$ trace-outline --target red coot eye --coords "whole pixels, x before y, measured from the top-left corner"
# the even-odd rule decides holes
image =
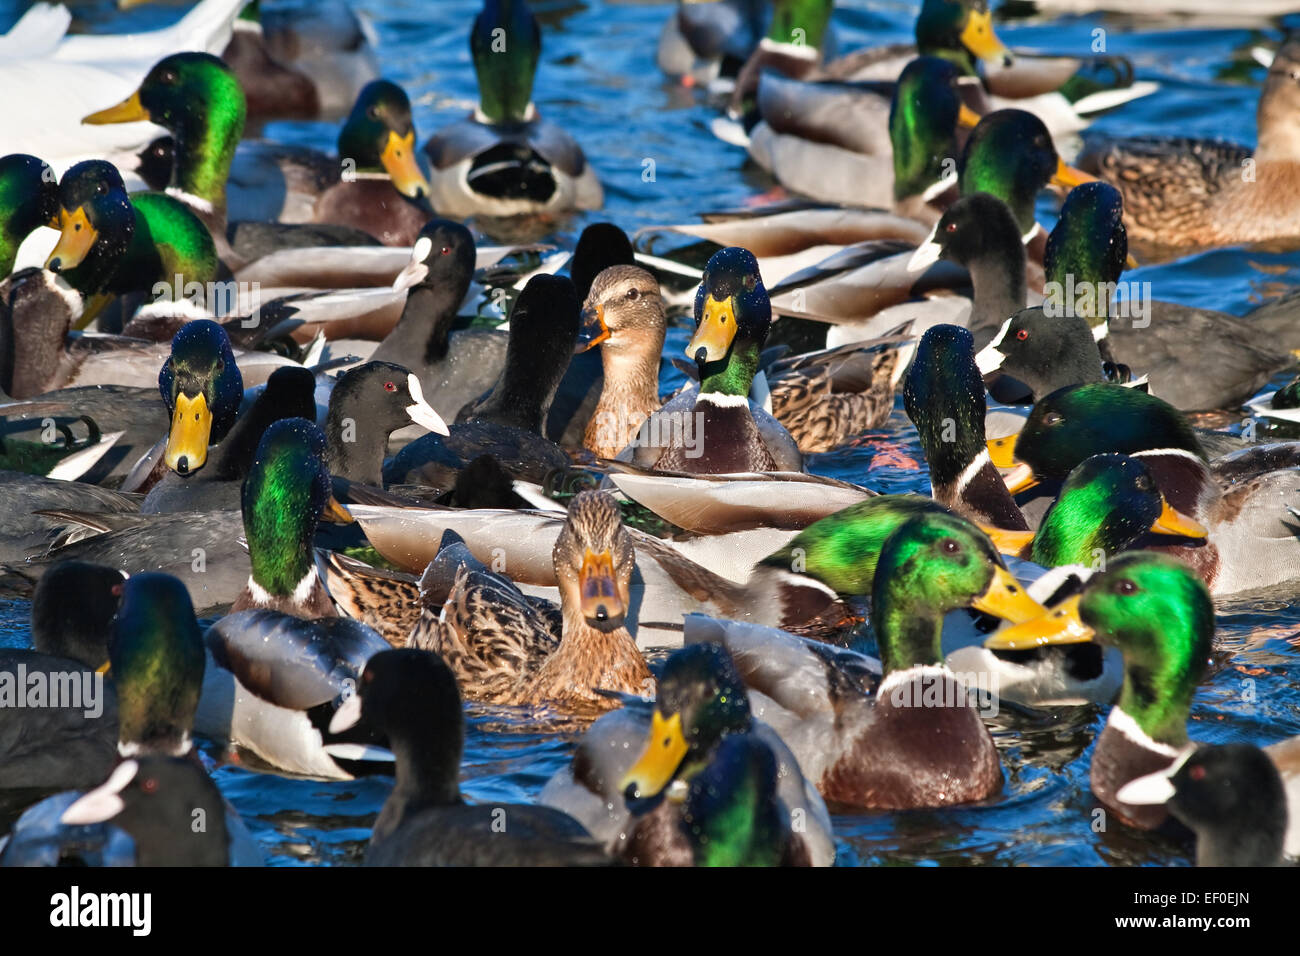
[[[157,791],[158,787],[158,783],[156,779],[152,778],[145,778],[141,784],[141,790],[147,794],[151,794]]]
[[[440,255],[444,256],[450,254],[450,247],[443,246],[440,251]]]
[[[1196,781],[1200,781],[1204,779],[1206,772],[1205,768],[1202,766],[1195,766],[1190,769],[1189,774],[1192,779]]]
[[[958,227],[957,223],[953,222],[946,225],[945,231],[949,233],[955,233]]]
[[[1016,336],[1017,340],[1022,341],[1027,340],[1029,334],[1026,329],[1021,329],[1017,331]]]
[[[386,381],[384,385],[385,390],[389,392],[397,392],[397,385],[391,381]]]

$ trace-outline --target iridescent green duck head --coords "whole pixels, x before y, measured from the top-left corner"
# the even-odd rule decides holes
[[[923,55],[942,57],[955,63],[968,75],[975,74],[975,60],[1010,65],[1013,59],[1011,53],[998,37],[993,27],[991,11],[987,0],[925,0],[915,25],[915,35],[918,51]]]
[[[122,102],[84,117],[83,122],[95,125],[149,120],[167,129],[174,138],[175,163],[170,186],[216,209],[224,210],[226,183],[236,148],[243,134],[246,115],[246,97],[232,70],[218,58],[203,52],[176,53],[157,62],[137,90]]]
[[[404,195],[414,198],[428,195],[430,187],[416,160],[415,133],[409,98],[403,89],[395,83],[381,79],[372,81],[362,89],[338,136],[338,154],[342,159],[355,161],[355,171],[361,173],[386,173],[396,189]]]
[[[109,661],[118,697],[119,721],[119,749],[125,757],[144,752],[180,755],[189,751],[189,738],[199,700],[205,664],[204,646],[189,594],[184,584],[170,574],[144,573],[130,576],[123,584],[122,597],[109,645]]]
[[[321,428],[303,418],[291,418],[278,420],[265,431],[242,489],[242,513],[251,566],[251,583],[261,590],[253,594],[264,606],[277,598],[288,598],[318,583],[313,560],[312,540],[321,517],[327,513],[345,522],[352,520],[332,497],[330,475],[324,461],[328,442]]]
[[[748,732],[752,722],[750,707],[744,683],[727,648],[715,643],[702,643],[681,648],[669,657],[660,676],[650,732],[641,755],[625,776],[620,786],[629,801],[642,801],[658,797],[675,780],[689,781],[709,763],[720,741],[728,734]]]
[[[701,394],[712,393],[747,396],[758,366],[759,356],[770,330],[771,308],[767,291],[762,281],[757,260],[751,252],[739,247],[729,247],[718,251],[709,259],[695,300],[694,311],[696,330],[685,351],[686,356],[697,363],[700,372]]]
[[[532,90],[541,50],[541,30],[525,0],[485,0],[483,8],[475,19],[470,36],[470,47],[479,86],[480,102],[477,118],[483,123],[506,124],[529,122],[535,118],[536,110],[532,102]]]
[[[770,42],[795,47],[806,47],[812,50],[820,49],[824,43],[834,6],[833,0],[775,0],[771,22],[766,37]]]
[[[1071,190],[1063,203],[1058,221],[1048,238],[1044,260],[1046,280],[1044,291],[1048,304],[1084,317],[1094,326],[1104,323],[1109,313],[1110,297],[1097,291],[1105,284],[1117,282],[1128,261],[1127,233],[1123,221],[1123,202],[1120,192],[1108,183],[1096,181],[1084,183]]]
[[[51,167],[38,158],[25,154],[11,154],[0,158],[0,275],[9,275],[12,271],[19,247],[29,234],[41,226],[50,225],[57,219],[59,186],[58,179]]]
[[[997,196],[1010,206],[1023,235],[1027,236],[1035,230],[1034,203],[1039,192],[1051,185],[1067,191],[1082,183],[1093,181],[1094,177],[1065,164],[1058,154],[1049,132],[1040,117],[1022,110],[1006,109],[987,114],[979,122],[968,139],[959,166],[959,187],[962,197],[981,192]]]
[[[59,184],[57,210],[50,225],[62,234],[44,266],[52,272],[63,274],[68,282],[84,295],[99,293],[107,287],[133,240],[136,228],[136,216],[120,175],[112,164],[99,160],[88,160],[74,165],[67,170]]]
[[[932,327],[923,335],[904,383],[904,409],[915,426],[930,471],[932,487],[941,488],[955,486],[965,471],[985,452],[984,429],[986,403],[983,379],[975,363],[973,337],[968,329],[941,323]]]
[[[961,102],[957,85],[963,73],[952,62],[938,57],[922,56],[910,61],[900,75],[891,102],[889,130],[893,153],[895,199],[901,200],[914,195],[930,196],[931,192],[954,182],[957,174],[955,157],[959,155],[956,133],[958,126],[975,127],[980,119]]]
[[[1103,454],[1088,458],[1071,471],[1055,501],[1044,516],[1032,543],[1029,559],[1045,567],[1078,564],[1095,568],[1132,546],[1147,534],[1163,534],[1202,540],[1209,534],[1203,525],[1175,510],[1164,498],[1145,464],[1139,459],[1119,454]]]
[[[1065,387],[1042,398],[1033,408],[1023,428],[1014,439],[991,440],[988,447],[995,466],[1016,469],[1006,480],[1012,492],[1025,490],[1046,479],[1063,479],[1086,458],[1111,452],[1132,455],[1157,449],[1190,455],[1204,462],[1206,455],[1185,417],[1166,402],[1139,390],[1108,383],[1093,383]]]
[[[943,615],[965,607],[1017,623],[1037,618],[1046,612],[1010,574],[990,539],[973,524],[955,515],[934,512],[916,515],[905,522],[886,540],[879,557],[872,592],[871,622],[877,638],[884,674],[921,666],[936,666],[944,663],[940,640]]]
[[[1118,705],[1150,739],[1176,748],[1187,742],[1186,725],[1193,693],[1205,671],[1211,648],[1215,625],[1213,602],[1204,583],[1186,564],[1156,552],[1135,551],[1116,557],[1102,572],[1091,577],[1080,594],[1071,597],[1037,619],[997,632],[985,642],[987,647],[1000,650],[1020,650],[1043,646],[1093,641],[1118,648],[1124,658],[1124,681]]]
[[[205,465],[209,446],[219,443],[234,425],[243,395],[243,382],[226,331],[216,322],[202,319],[186,323],[174,336],[169,356],[159,371],[159,388],[171,420],[164,456],[166,466],[181,475],[190,474]]]

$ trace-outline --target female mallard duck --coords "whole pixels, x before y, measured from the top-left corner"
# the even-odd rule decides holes
[[[1239,743],[1199,748],[1190,745],[1168,768],[1133,780],[1121,788],[1116,798],[1128,805],[1164,805],[1171,816],[1195,832],[1197,839],[1196,865],[1201,867],[1250,866],[1278,866],[1284,863],[1284,848],[1290,818],[1295,812],[1278,767],[1266,752],[1251,743]]]
[[[30,155],[15,153],[0,158],[0,276],[7,276],[13,272],[19,249],[25,239],[39,227],[49,225],[57,219],[59,204],[59,190],[58,179],[51,167],[43,161]]]
[[[58,242],[46,260],[46,269],[65,276],[68,282],[91,302],[81,320],[84,325],[111,296],[141,291],[161,301],[159,308],[193,314],[183,296],[187,287],[209,288],[218,275],[217,249],[207,227],[186,205],[171,196],[140,192],[129,197],[118,171],[109,163],[93,159],[70,167],[60,181],[58,209],[53,226],[61,231]]]
[[[438,131],[423,147],[432,165],[430,200],[441,213],[462,218],[472,215],[509,216],[563,212],[574,209],[599,209],[603,203],[603,190],[596,173],[577,144],[565,131],[541,118],[530,96],[541,49],[541,31],[524,0],[486,0],[470,31],[470,46],[479,85],[480,103],[472,117]]]
[[[554,567],[560,590],[563,625],[558,644],[549,630],[541,630],[517,612],[518,600],[504,604],[495,598],[498,587],[475,587],[465,575],[440,609],[428,608],[410,636],[411,646],[439,652],[447,662],[468,697],[497,704],[540,705],[566,710],[602,711],[618,705],[618,700],[602,695],[599,690],[642,695],[650,686],[651,674],[624,623],[630,607],[629,582],[636,562],[631,538],[623,527],[618,504],[606,493],[589,491],[574,497],[554,549]]]
[[[1038,401],[1018,436],[988,442],[992,460],[998,468],[1015,468],[1005,479],[1012,493],[1041,495],[1087,457],[1116,451],[1141,460],[1172,507],[1208,529],[1208,541],[1196,546],[1180,545],[1162,548],[1194,568],[1217,596],[1294,580],[1294,564],[1300,545],[1292,532],[1290,505],[1300,491],[1300,476],[1292,466],[1300,447],[1291,444],[1257,446],[1211,462],[1197,434],[1171,405],[1137,390],[1106,383],[1066,387]]]
[[[165,126],[174,136],[174,166],[167,192],[187,203],[204,221],[213,235],[225,241],[228,231],[228,184],[247,113],[244,94],[231,70],[217,58],[204,53],[180,53],[157,62],[133,95],[121,103],[85,117],[85,123],[100,124],[149,120]],[[378,79],[363,89],[339,136],[339,155],[344,158],[333,185],[317,189],[307,222],[340,224],[355,227],[390,245],[409,245],[433,211],[418,201],[429,189],[417,164],[409,100],[399,86]],[[269,250],[245,247],[235,234],[235,256],[223,255],[234,268]],[[268,218],[268,197],[260,194],[249,203],[254,221]],[[270,190],[284,192],[284,175]]]
[[[329,723],[331,733],[368,733],[385,741],[395,761],[394,787],[375,821],[365,861],[370,866],[606,865],[610,860],[578,821],[551,808],[517,804],[467,805],[460,794],[459,779],[464,737],[464,716],[455,676],[436,654],[412,649],[383,651],[368,659],[354,694],[348,697]],[[504,832],[498,824],[503,812],[509,823]]]
[[[1081,184],[1069,193],[1048,242],[1045,256],[1046,300],[1043,309],[1013,315],[979,359],[985,375],[997,369],[1027,385],[1038,398],[1067,385],[1103,381],[1101,362],[1122,363],[1148,379],[1150,393],[1184,410],[1234,407],[1257,392],[1277,372],[1294,361],[1245,320],[1223,313],[1155,300],[1111,302],[1109,292],[1116,287],[1128,253],[1121,194],[1106,182]]]
[[[470,461],[487,452],[495,456],[512,476],[540,482],[551,469],[567,467],[571,462],[567,454],[541,435],[547,410],[575,348],[581,307],[571,281],[563,276],[537,275],[530,280],[513,305],[504,368],[490,393],[462,409],[447,436],[424,436],[405,445],[384,467],[386,484],[419,484],[447,489]]]
[[[998,632],[986,641],[986,647],[1009,650],[1091,641],[1118,647],[1123,655],[1125,678],[1119,701],[1111,711],[1093,752],[1090,776],[1092,791],[1103,804],[1127,823],[1147,829],[1159,827],[1167,817],[1164,807],[1129,806],[1118,799],[1119,790],[1132,780],[1168,767],[1187,743],[1187,723],[1192,697],[1205,671],[1214,638],[1214,607],[1205,585],[1181,562],[1149,552],[1134,552],[1116,558],[1081,591],[1038,619]]]
[[[653,710],[636,701],[599,719],[583,736],[571,765],[557,773],[542,790],[541,803],[573,815],[617,857],[634,865],[832,865],[835,853],[829,815],[814,786],[805,779],[788,747],[770,727],[755,718],[746,688],[727,650],[714,642],[677,650],[665,662]],[[723,818],[744,818],[746,826],[717,827]],[[796,812],[805,826],[790,827]]]
[[[772,701],[758,715],[774,726],[795,753],[801,767],[831,805],[892,809],[945,806],[987,799],[1001,790],[1002,774],[996,748],[965,688],[944,665],[940,637],[945,613],[971,607],[1017,623],[1046,613],[1007,571],[990,540],[968,522],[953,515],[934,513],[909,518],[887,539],[880,552],[872,593],[871,621],[880,647],[883,677],[840,669],[813,650],[806,651],[802,667],[793,667],[790,653],[774,653],[769,640],[746,645],[757,629],[728,630],[725,623],[689,618],[687,642],[720,641],[729,648],[748,687]],[[927,707],[913,705],[924,694]],[[918,750],[917,739],[931,741]]]
[[[746,249],[733,247],[721,250],[710,258],[694,303],[696,331],[684,352],[699,367],[699,391],[684,392],[647,419],[632,443],[634,463],[660,470],[708,474],[754,471],[802,471],[802,459],[793,436],[769,416],[756,417],[748,397],[771,322],[771,308],[755,257]]]
[[[1253,242],[1296,240],[1300,235],[1300,142],[1295,135],[1293,119],[1300,105],[1300,41],[1292,40],[1281,48],[1270,67],[1257,110],[1258,144],[1254,151],[1232,143],[1176,138],[1128,138],[1098,146],[1093,157],[1098,175],[1123,193],[1124,218],[1130,238],[1152,247],[1154,251],[1184,252],[1189,248]]]

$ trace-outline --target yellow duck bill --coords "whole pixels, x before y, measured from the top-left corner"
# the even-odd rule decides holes
[[[171,424],[165,449],[164,460],[167,467],[181,475],[187,475],[205,465],[212,424],[212,414],[202,393],[192,398],[180,392],[177,396]]]
[[[416,157],[414,137],[414,129],[405,136],[400,136],[391,129],[380,159],[396,190],[409,197],[416,198],[429,195],[431,187],[419,167]]]
[[[1065,600],[1049,611],[1036,618],[1020,622],[996,632],[985,640],[984,647],[993,650],[1026,650],[1047,646],[1081,643],[1093,640],[1094,632],[1080,619],[1080,597],[1076,595]]]
[[[685,351],[686,356],[699,364],[719,361],[725,358],[734,340],[737,330],[734,296],[720,301],[710,295],[705,297],[702,319]]]
[[[657,707],[653,714],[650,733],[642,754],[620,783],[619,790],[636,798],[654,797],[668,786],[689,749],[682,730],[680,712],[666,719]]]

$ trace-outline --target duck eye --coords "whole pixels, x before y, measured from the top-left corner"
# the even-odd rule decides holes
[[[156,792],[158,788],[158,783],[156,778],[145,778],[141,784],[141,790],[147,794],[152,794]]]
[[[177,80],[177,75],[175,71],[171,69],[167,69],[162,71],[159,77],[160,81],[166,84],[174,84]]]
[[[637,288],[630,288],[626,294],[626,299],[634,301],[639,297],[640,293]]]
[[[1064,420],[1062,415],[1057,412],[1048,412],[1043,419],[1043,423],[1048,426],[1058,425]]]
[[[450,254],[451,250],[449,246],[443,246],[440,251],[440,255],[445,256]]]
[[[1020,341],[1026,341],[1029,336],[1028,330],[1022,328],[1016,332],[1016,339]]]
[[[372,119],[377,119],[379,116],[379,109],[377,105],[371,105],[367,110],[367,115]]]
[[[1135,483],[1135,487],[1140,491],[1145,492],[1150,491],[1152,486],[1152,482],[1149,476],[1143,475],[1138,477]]]
[[[397,392],[397,385],[392,381],[388,381],[384,383],[384,389],[389,392]]]
[[[1114,593],[1123,596],[1128,596],[1136,593],[1139,589],[1135,582],[1126,578],[1121,578],[1114,584],[1113,589]]]
[[[943,553],[951,555],[956,554],[959,550],[959,545],[954,539],[946,538],[941,543],[941,549]]]
[[[945,227],[945,232],[951,234],[956,232],[958,228],[957,222],[948,222]]]

